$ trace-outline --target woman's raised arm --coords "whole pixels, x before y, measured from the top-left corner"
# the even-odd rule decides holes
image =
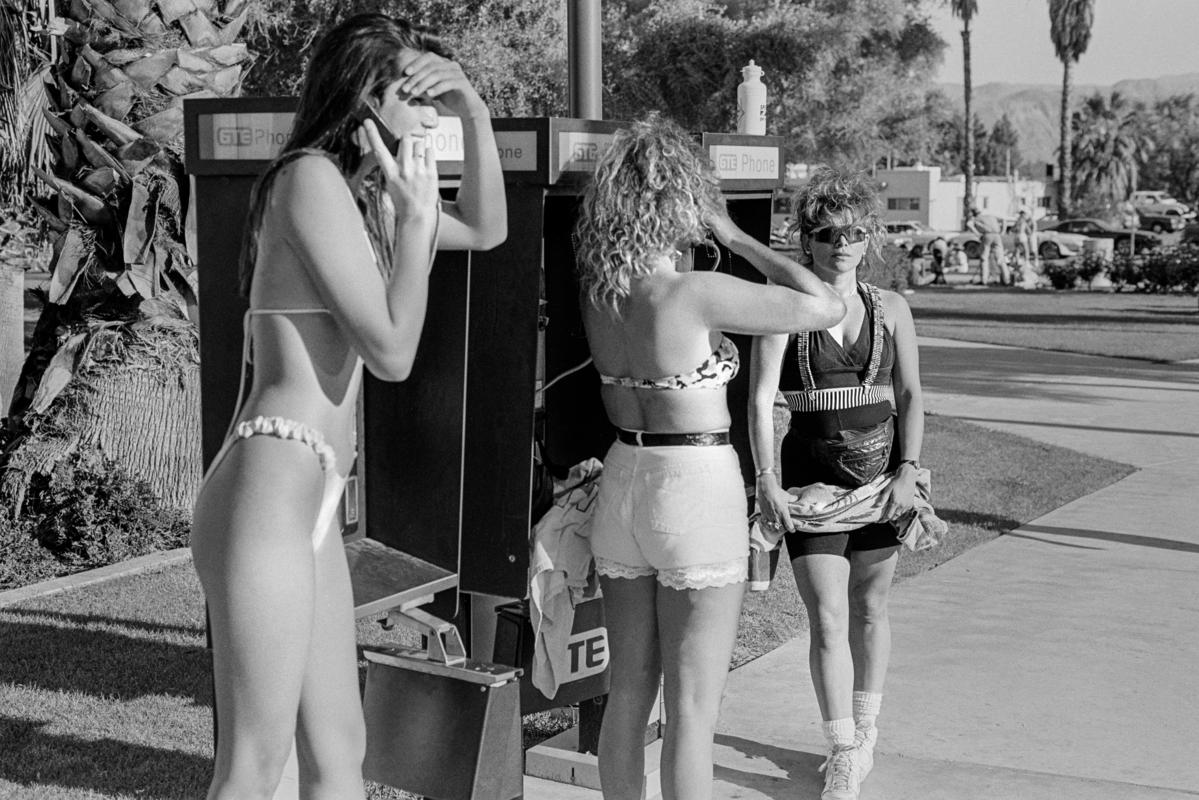
[[[432,244],[437,218],[437,167],[431,151],[423,158],[411,156],[411,147],[403,146],[398,162],[380,159],[396,211],[392,274],[386,282],[378,269],[362,219],[340,171],[330,160],[318,156],[302,157],[281,170],[273,186],[269,212],[276,215],[287,243],[299,258],[323,302],[371,371],[384,380],[405,380],[411,369],[424,322]],[[384,148],[370,122],[366,126],[377,155]]]
[[[499,246],[507,237],[507,221],[505,187],[489,111],[457,63],[430,52],[423,52],[401,66],[406,78],[400,90],[413,95],[430,97],[436,106],[458,116],[461,120],[464,137],[464,163],[461,183],[455,200],[443,202],[443,216],[439,233],[439,248],[450,250],[485,250]]]

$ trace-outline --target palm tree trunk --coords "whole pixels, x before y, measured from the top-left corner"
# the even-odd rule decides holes
[[[968,15],[964,18],[962,31],[963,49],[965,127],[965,148],[963,169],[965,180],[965,185],[962,214],[962,224],[963,230],[974,202],[973,193],[975,146],[972,112],[972,88],[970,34],[970,20]]]
[[[1059,188],[1058,211],[1059,219],[1068,218],[1072,202],[1071,192],[1072,178],[1072,146],[1070,110],[1070,99],[1072,79],[1071,61],[1067,58],[1063,62],[1063,80],[1061,97],[1059,157]]]
[[[5,416],[25,358],[24,347],[24,269],[20,266],[0,261],[0,416]]]

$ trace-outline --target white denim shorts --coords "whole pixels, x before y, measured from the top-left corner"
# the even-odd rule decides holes
[[[728,585],[747,580],[749,545],[746,497],[736,453],[731,445],[643,447],[614,442],[605,458],[589,539],[599,575],[618,578],[655,577],[660,584],[675,589],[697,589]]]

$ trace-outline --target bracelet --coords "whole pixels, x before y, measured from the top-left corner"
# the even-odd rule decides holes
[[[898,463],[901,465],[905,464],[909,464],[913,466],[913,468],[919,470],[920,466],[919,461],[915,459],[903,459]]]
[[[761,477],[767,474],[777,474],[777,469],[774,467],[765,468],[759,469],[755,471],[755,477]]]

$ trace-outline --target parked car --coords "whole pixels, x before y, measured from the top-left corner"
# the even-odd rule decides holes
[[[1140,190],[1132,193],[1131,202],[1139,211],[1143,208],[1166,206],[1167,205],[1182,206],[1184,210],[1189,210],[1186,205],[1169,195],[1169,193],[1163,190]]]
[[[1036,247],[1038,255],[1044,260],[1053,260],[1075,256],[1081,254],[1086,240],[1085,236],[1051,230],[1039,230],[1036,235]],[[971,232],[965,232],[954,236],[950,243],[960,244],[969,258],[979,258],[982,253],[981,240],[978,234]],[[1015,248],[1016,238],[1010,227],[1001,237],[1005,250],[1010,252]]]
[[[1103,220],[1091,218],[1078,218],[1059,221],[1046,230],[1078,234],[1094,238],[1114,240],[1114,251],[1126,255],[1130,250],[1130,243],[1135,233],[1135,242],[1136,254],[1159,248],[1163,240],[1156,234],[1119,228]]]
[[[1179,244],[1189,244],[1199,246],[1199,221],[1192,221],[1186,225],[1182,233]]]
[[[1180,205],[1172,206],[1168,205],[1155,207],[1138,208],[1137,212],[1140,228],[1149,230],[1155,233],[1170,232],[1181,230],[1189,219],[1195,216],[1193,212],[1184,211],[1185,206]]]
[[[885,241],[908,251],[915,256],[921,256],[929,243],[937,238],[943,238],[948,241],[958,234],[954,232],[932,230],[919,221],[888,221],[883,223],[886,231]]]

